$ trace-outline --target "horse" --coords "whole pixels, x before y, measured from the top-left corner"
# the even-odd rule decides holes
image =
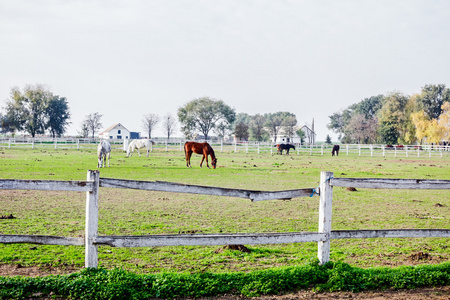
[[[208,155],[212,156],[211,157],[211,162],[214,170],[216,168],[217,160],[215,156],[214,150],[212,148],[208,143],[186,142],[184,146],[185,155],[186,159],[186,163],[187,167],[191,167],[190,159],[192,154],[192,153],[201,154],[203,155],[200,165],[202,168],[202,164],[206,157],[206,159],[207,167],[210,168],[208,162]]]
[[[332,149],[332,155],[333,157],[336,153],[336,156],[338,156],[340,148],[340,146],[338,145],[334,145]]]
[[[97,148],[98,164],[98,168],[102,168],[104,164],[106,167],[106,158],[108,161],[108,167],[110,166],[109,162],[110,158],[111,146],[109,142],[105,140],[102,140],[99,144]]]
[[[289,155],[289,151],[290,149],[294,149],[295,151],[295,146],[290,144],[277,144],[276,146],[278,150],[278,154],[282,155],[283,150],[286,150],[286,154]]]
[[[134,139],[136,140],[131,141],[127,149],[127,157],[131,156],[132,152],[136,149],[140,158],[140,154],[139,149],[145,147],[147,150],[147,157],[149,156],[150,146],[152,144],[154,144],[154,142],[148,139]]]

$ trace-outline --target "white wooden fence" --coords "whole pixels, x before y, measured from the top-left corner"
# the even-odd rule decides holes
[[[330,239],[365,238],[402,238],[435,237],[450,238],[450,229],[399,229],[377,230],[343,230],[335,231],[331,230],[333,186],[379,189],[450,189],[450,180],[392,179],[334,178],[332,172],[320,172],[320,186],[315,189],[311,188],[280,191],[260,191],[202,186],[163,182],[138,181],[106,178],[100,178],[100,172],[88,170],[86,181],[55,181],[33,180],[0,180],[0,189],[50,190],[63,191],[86,191],[86,215],[85,238],[32,235],[0,235],[0,243],[28,243],[52,245],[85,245],[85,267],[98,267],[98,246],[107,245],[115,247],[185,246],[206,245],[249,244],[268,244],[314,242],[318,242],[318,257],[321,264],[330,261]],[[98,236],[98,215],[99,187],[120,188],[187,193],[246,198],[255,201],[282,199],[320,195],[319,210],[319,227],[317,232],[261,233],[229,234],[186,234],[135,236]]]
[[[415,157],[450,156],[450,146],[436,145],[396,145],[392,146],[377,144],[340,144],[340,156],[356,155],[361,156],[398,157]],[[99,139],[85,138],[18,138],[0,137],[0,147],[11,149],[12,148],[29,148],[33,149],[37,148],[60,149],[96,149]],[[277,154],[277,149],[273,142],[257,142],[253,141],[245,142],[225,142],[221,140],[207,140],[216,152],[252,153],[263,154]],[[291,150],[290,154],[301,154],[318,156],[331,155],[332,144],[306,144],[294,143],[295,150]],[[151,145],[151,151],[183,151],[183,146],[186,140],[178,138],[172,138],[170,139],[151,139],[156,143]],[[117,139],[111,141],[113,148],[125,150],[129,140]]]

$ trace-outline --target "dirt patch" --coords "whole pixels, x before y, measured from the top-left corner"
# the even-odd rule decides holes
[[[57,266],[57,267],[49,265],[43,266],[34,266],[26,267],[19,264],[18,265],[0,264],[0,276],[16,276],[18,275],[23,276],[34,277],[52,275],[65,274],[69,274],[80,271],[80,268],[73,265],[71,266]]]
[[[214,251],[216,253],[221,253],[225,250],[235,250],[240,251],[245,253],[249,253],[252,251],[245,246],[243,245],[226,245]]]
[[[349,187],[345,190],[349,191],[354,192],[358,191],[357,190],[357,189],[353,187]]]

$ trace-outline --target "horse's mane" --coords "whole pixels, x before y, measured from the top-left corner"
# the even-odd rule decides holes
[[[208,144],[210,143],[206,143],[207,146],[209,151],[210,151],[211,158],[214,159],[215,159],[215,154],[213,148]]]

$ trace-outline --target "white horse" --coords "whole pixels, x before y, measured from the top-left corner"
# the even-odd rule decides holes
[[[132,152],[136,149],[140,158],[140,154],[139,149],[145,147],[147,150],[147,157],[149,156],[150,146],[152,144],[154,144],[154,142],[148,139],[136,139],[132,141],[131,141],[128,147],[127,152],[127,157],[131,156]]]
[[[106,158],[108,161],[108,167],[110,166],[109,163],[110,158],[111,146],[109,142],[105,140],[102,140],[99,144],[97,149],[98,159],[98,168],[99,168],[103,167],[103,163],[104,164],[106,168]]]

